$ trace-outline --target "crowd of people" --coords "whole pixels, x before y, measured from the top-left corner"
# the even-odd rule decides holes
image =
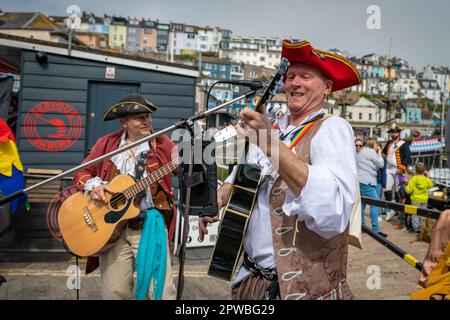
[[[370,137],[363,140],[360,136],[355,138],[355,146],[357,157],[358,176],[361,196],[411,205],[418,207],[427,208],[429,190],[433,185],[429,178],[425,164],[421,162],[413,163],[410,152],[410,144],[401,138],[401,128],[394,125],[388,131],[390,137],[383,149],[378,139]],[[415,215],[405,215],[403,211],[395,211],[391,209],[383,211],[380,206],[370,205],[370,211],[371,229],[383,237],[389,236],[380,230],[379,223],[384,213],[386,221],[391,220],[396,214],[398,217],[397,229],[406,230],[419,234],[422,217]],[[362,224],[365,225],[365,210],[366,204],[362,201]]]

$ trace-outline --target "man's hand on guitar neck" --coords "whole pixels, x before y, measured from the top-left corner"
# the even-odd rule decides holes
[[[208,232],[207,227],[208,223],[214,223],[218,221],[219,221],[219,213],[215,216],[199,216],[198,224],[199,230],[199,240],[203,242],[204,236],[209,233]],[[228,183],[224,183],[221,188],[219,188],[217,195],[218,209],[220,210],[227,202],[230,196],[232,188],[232,185]]]
[[[113,192],[108,185],[100,185],[92,190],[89,194],[92,200],[96,200],[94,201],[100,200],[104,202],[105,203],[107,203],[107,198],[106,200],[105,192],[113,193]]]
[[[249,137],[251,143],[254,143],[269,156],[271,155],[273,142],[277,142],[278,138],[275,130],[273,130],[267,115],[253,110],[247,107],[240,112],[240,117],[247,126],[237,126],[236,129],[238,132],[248,137]]]

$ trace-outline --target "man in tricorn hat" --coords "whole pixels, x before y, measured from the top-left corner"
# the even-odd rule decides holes
[[[391,202],[394,198],[397,202],[400,200],[397,194],[398,189],[400,184],[399,177],[402,177],[408,170],[408,166],[411,160],[410,151],[410,144],[402,139],[400,135],[402,130],[403,129],[394,123],[388,131],[390,139],[383,149],[383,153],[386,158],[386,184],[385,199]],[[387,212],[386,220],[390,220],[395,213],[394,209]],[[404,229],[405,225],[403,219],[400,219],[400,227]],[[394,192],[395,197],[392,196]]]
[[[101,294],[104,299],[146,299],[174,299],[176,294],[173,278],[167,238],[167,229],[171,224],[173,213],[173,196],[171,176],[168,174],[137,197],[135,203],[141,210],[141,214],[135,218],[126,220],[126,224],[118,226],[112,238],[112,247],[99,253],[99,259],[89,256],[86,270],[88,274],[99,265],[101,274]],[[111,191],[107,184],[116,174],[129,174],[137,179],[146,177],[153,171],[171,161],[171,154],[174,144],[167,136],[163,135],[155,139],[137,146],[75,173],[74,184],[96,201],[106,201],[105,193]],[[139,95],[128,95],[109,108],[104,115],[104,121],[119,119],[122,129],[102,137],[98,140],[83,163],[142,139],[153,132],[151,114],[158,109],[153,103]],[[156,225],[154,234],[149,234],[148,228],[151,224]],[[147,254],[152,245],[157,259]],[[136,270],[136,287],[133,293],[133,276]]]
[[[267,145],[259,144],[254,153],[249,155],[249,162],[257,165],[269,172],[259,189],[257,199],[243,244],[244,262],[238,271],[232,285],[232,295],[234,299],[351,299],[352,295],[346,280],[349,221],[357,197],[357,172],[353,130],[349,123],[341,117],[325,116],[324,105],[328,94],[361,83],[360,73],[349,60],[335,54],[313,48],[309,42],[284,40],[282,44],[282,58],[289,59],[290,65],[285,76],[284,85],[289,111],[278,123],[280,130],[272,129],[267,116],[246,107],[239,115],[248,127],[257,131],[260,137],[266,134]],[[218,196],[222,204],[227,203],[236,169],[219,190]],[[204,234],[206,222],[213,222],[212,218],[204,217],[199,225]],[[267,158],[278,156],[279,167],[275,169]]]

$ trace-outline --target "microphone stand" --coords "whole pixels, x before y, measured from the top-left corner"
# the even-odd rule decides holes
[[[183,294],[184,288],[184,269],[186,249],[186,244],[188,235],[189,217],[189,209],[191,193],[191,186],[189,183],[186,187],[185,201],[184,208],[183,216],[182,235],[181,245],[179,253],[179,267],[178,280],[176,300],[181,300]],[[188,124],[184,127],[189,131],[191,138],[191,143],[188,168],[188,173],[187,178],[191,178],[193,171],[194,152],[193,154],[194,146],[194,133],[192,128],[192,124]],[[181,189],[179,193],[183,192]]]
[[[44,185],[76,172],[113,156],[148,141],[167,133],[180,128],[185,128],[193,123],[194,121],[202,119],[238,101],[252,97],[256,94],[256,90],[250,90],[242,95],[211,109],[200,112],[190,118],[179,121],[173,125],[159,131],[123,147],[108,153],[104,155],[68,170],[67,171],[40,182],[32,186],[15,192],[0,199],[0,205],[5,204],[24,195],[29,192]]]

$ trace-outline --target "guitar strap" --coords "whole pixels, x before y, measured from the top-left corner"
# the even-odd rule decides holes
[[[279,139],[283,141],[286,137],[292,134],[291,141],[290,145],[288,147],[292,150],[295,146],[306,133],[314,123],[318,122],[317,121],[325,116],[325,112],[322,112],[302,123],[293,129],[289,131],[282,134],[280,131]],[[277,123],[274,127],[276,129],[280,129],[280,128]]]
[[[323,118],[323,114],[322,116],[318,117],[311,121],[310,121],[306,124],[292,136],[289,148],[291,151],[298,143],[303,137],[314,125],[316,123]]]
[[[135,178],[136,180],[140,180],[141,179],[145,169],[147,160],[148,150],[140,153],[138,160],[135,167]]]

